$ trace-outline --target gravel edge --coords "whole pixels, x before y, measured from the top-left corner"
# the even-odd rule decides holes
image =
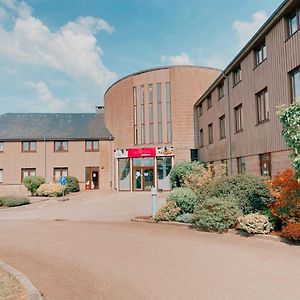
[[[43,300],[44,298],[41,293],[31,282],[24,274],[19,271],[15,269],[11,266],[1,261],[0,260],[0,265],[3,269],[9,273],[18,280],[26,291],[26,292],[28,299],[29,300]]]

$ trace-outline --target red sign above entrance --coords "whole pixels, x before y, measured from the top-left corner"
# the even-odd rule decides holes
[[[156,155],[156,148],[130,148],[132,149],[128,149],[128,157],[130,158],[147,157],[155,157]]]

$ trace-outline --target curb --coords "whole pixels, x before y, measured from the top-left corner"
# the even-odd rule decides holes
[[[239,237],[260,239],[272,241],[289,244],[290,245],[296,245],[294,246],[300,245],[300,242],[293,242],[285,238],[277,236],[260,234],[249,234],[240,230],[234,229],[230,229],[225,233],[241,236]],[[177,226],[191,228],[193,228],[193,224],[177,222],[175,221],[167,222],[169,221],[156,221],[152,219],[143,219],[135,218],[130,220],[133,222],[151,223],[154,224],[163,224]]]
[[[5,263],[0,261],[0,267],[1,267],[6,271],[9,273],[19,281],[26,291],[26,292],[28,299],[29,300],[43,300],[44,298],[41,293],[31,282],[24,274]]]

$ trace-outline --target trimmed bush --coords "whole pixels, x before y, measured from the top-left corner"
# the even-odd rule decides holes
[[[202,230],[208,231],[212,231],[225,232],[230,228],[237,224],[238,218],[241,216],[241,212],[238,207],[234,200],[230,197],[226,197],[220,198],[213,197],[206,200],[203,204],[199,204],[195,209],[194,216],[194,223],[196,227]]]
[[[267,216],[256,213],[254,214],[249,214],[245,216],[239,218],[239,222],[238,229],[244,230],[245,231],[251,234],[268,234],[273,228],[272,224],[270,223],[268,218]]]
[[[36,192],[40,185],[45,183],[45,179],[43,177],[39,176],[28,176],[24,178],[23,183],[26,188],[30,191],[32,196],[36,195]]]
[[[64,188],[62,185],[58,184],[42,184],[37,190],[37,194],[38,196],[53,197],[61,197],[63,194]]]
[[[282,231],[282,235],[280,236],[296,241],[300,241],[300,223],[290,223],[285,227],[284,227]]]
[[[28,204],[30,204],[30,202],[28,198],[24,197],[7,196],[5,197],[0,197],[0,206],[4,206],[11,207],[20,206]]]
[[[181,188],[176,188],[168,195],[167,200],[168,201],[174,201],[181,210],[181,213],[193,213],[195,204],[196,202],[196,195],[192,190],[188,188],[180,187]]]
[[[67,182],[66,187],[68,193],[71,193],[80,191],[80,188],[79,183],[77,178],[72,176],[67,176],[66,178]]]
[[[180,209],[174,201],[168,201],[157,213],[155,217],[155,220],[158,221],[175,221],[176,217],[180,214]]]
[[[204,167],[203,163],[194,161],[195,162],[187,161],[183,161],[175,164],[172,169],[170,173],[170,180],[172,188],[180,187],[184,185],[184,181],[187,174],[191,173],[192,171],[201,172],[203,171]]]
[[[175,221],[183,223],[193,223],[193,214],[189,213],[183,213],[185,214],[178,215],[175,220]]]
[[[262,211],[267,209],[270,204],[274,202],[274,198],[272,197],[266,184],[263,178],[249,175],[239,175],[231,177],[219,177],[214,179],[201,190],[198,194],[198,200],[200,203],[203,202],[208,198],[215,197],[223,197],[229,196],[235,199],[238,206],[243,213],[244,214],[248,214]]]

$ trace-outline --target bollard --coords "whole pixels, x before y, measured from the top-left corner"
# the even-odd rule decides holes
[[[156,188],[152,186],[151,188],[152,204],[152,218],[154,218],[156,214],[157,210],[157,190]]]

